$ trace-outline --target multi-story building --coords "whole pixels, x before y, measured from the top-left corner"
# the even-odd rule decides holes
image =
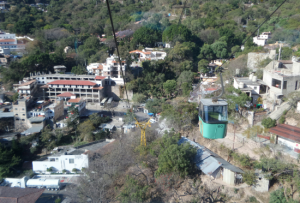
[[[70,107],[74,107],[78,109],[79,114],[80,114],[85,111],[86,103],[86,101],[84,99],[80,98],[76,98],[72,99],[71,97],[71,99],[67,101],[67,106]]]
[[[264,69],[263,74],[263,81],[271,88],[268,92],[270,96],[270,98],[275,99],[279,98],[283,96],[287,96],[290,93],[300,88],[300,62],[299,58],[293,57],[292,61],[288,60],[271,61]]]
[[[7,3],[6,1],[0,1],[0,9],[3,10],[4,10]]]
[[[23,96],[28,95],[33,95],[37,90],[37,81],[35,79],[25,78],[24,77],[23,81],[19,81],[19,84],[13,84],[14,89],[19,93],[19,95]]]
[[[271,32],[264,32],[260,35],[255,37],[253,37],[253,43],[257,44],[259,46],[265,46],[267,44],[267,40],[271,38]]]
[[[25,49],[25,44],[17,40],[16,35],[14,34],[2,32],[0,32],[0,47],[3,49],[10,49],[10,51],[15,51],[19,49]]]

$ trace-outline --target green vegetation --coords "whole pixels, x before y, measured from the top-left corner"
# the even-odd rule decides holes
[[[147,191],[149,187],[150,186],[145,186],[141,184],[136,180],[128,176],[127,175],[124,189],[122,190],[119,196],[119,200],[124,203],[134,202],[141,203],[139,202],[143,202],[148,198],[147,195]]]
[[[266,128],[270,128],[275,126],[276,124],[276,120],[274,119],[268,118],[266,118],[262,120],[261,124]]]

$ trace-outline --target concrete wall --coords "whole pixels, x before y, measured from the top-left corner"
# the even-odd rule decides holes
[[[270,59],[274,59],[275,53],[276,55],[276,50],[272,50],[268,53],[257,53],[253,52],[249,53],[248,54],[247,66],[249,69],[256,70],[259,63],[265,59],[270,58]]]
[[[106,97],[112,97],[115,99],[113,100],[127,99],[126,92],[121,92],[121,87],[122,87],[124,86],[116,85],[113,86],[107,85],[105,87],[105,93]],[[133,95],[133,91],[131,91],[127,90],[128,98],[130,100],[132,100]]]
[[[54,108],[54,116],[53,118],[54,122],[60,118],[64,116],[64,105],[63,100],[59,100],[61,101],[57,101],[56,100],[57,104]]]

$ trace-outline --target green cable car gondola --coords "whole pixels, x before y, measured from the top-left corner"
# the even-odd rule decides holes
[[[223,82],[221,72],[220,74],[222,89],[222,93],[218,97],[214,97],[211,99],[200,99],[199,112],[199,127],[200,133],[204,138],[211,139],[221,139],[226,137],[228,120],[228,109],[227,111],[228,104],[225,100],[219,99],[223,94],[224,92]]]

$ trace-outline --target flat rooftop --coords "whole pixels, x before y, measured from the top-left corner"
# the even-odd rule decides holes
[[[266,85],[266,83],[262,80],[258,79],[255,81],[250,80],[249,77],[236,77],[234,78],[238,83],[241,82],[247,85],[255,86]]]

